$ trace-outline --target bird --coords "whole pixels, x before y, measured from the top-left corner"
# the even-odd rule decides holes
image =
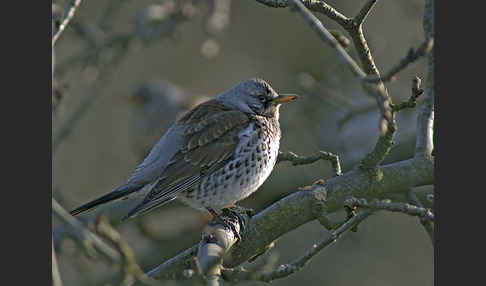
[[[258,78],[253,78],[241,82],[232,88],[211,99],[199,104],[175,121],[155,145],[142,163],[138,165],[127,181],[112,191],[69,212],[74,216],[111,201],[121,199],[148,186],[149,190],[141,202],[127,213],[121,221],[138,216],[165,204],[177,198],[190,207],[200,210],[206,210],[218,218],[218,213],[246,198],[256,191],[270,175],[276,163],[279,151],[281,133],[279,121],[279,110],[282,104],[296,100],[297,94],[278,94],[265,80]]]

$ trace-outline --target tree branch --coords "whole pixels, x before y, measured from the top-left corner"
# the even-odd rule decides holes
[[[345,222],[339,227],[336,230],[332,231],[329,237],[318,244],[314,244],[311,250],[305,255],[288,264],[281,265],[275,270],[270,272],[258,271],[259,272],[248,271],[242,268],[238,269],[223,269],[222,274],[225,281],[238,282],[244,280],[253,280],[267,282],[287,277],[295,273],[304,268],[307,263],[316,255],[325,248],[335,242],[340,238],[342,234],[356,226],[370,215],[371,215],[372,211],[366,210],[359,212],[359,213]]]
[[[412,94],[408,101],[397,105],[391,104],[390,105],[392,112],[393,121],[389,125],[387,130],[384,135],[380,136],[377,143],[374,148],[373,151],[366,155],[362,161],[360,167],[371,175],[372,181],[380,180],[381,175],[380,171],[377,167],[384,159],[391,149],[394,143],[393,138],[396,131],[397,127],[394,117],[395,113],[405,108],[412,108],[416,106],[416,101],[419,96],[424,92],[420,87],[421,83],[421,79],[419,77],[415,77],[412,81],[412,86],[411,88]]]
[[[277,160],[277,164],[286,161],[291,161],[293,166],[311,164],[319,160],[326,160],[331,161],[332,166],[335,176],[339,176],[342,175],[341,168],[340,160],[338,155],[328,152],[320,151],[313,155],[305,157],[300,156],[294,153],[289,151],[290,152],[279,152]]]
[[[414,205],[403,203],[392,203],[391,200],[380,200],[375,199],[369,202],[365,199],[359,199],[352,197],[347,199],[344,203],[352,208],[357,207],[365,208],[375,210],[385,210],[393,212],[399,212],[407,214],[412,216],[416,216],[425,220],[434,221],[434,214],[428,209]]]
[[[378,0],[368,0],[359,12],[354,18],[355,25],[362,25],[366,19],[370,12],[373,8],[377,1]]]
[[[397,127],[390,106],[391,100],[383,83],[369,84],[363,82],[365,91],[370,94],[374,94],[382,116],[380,123],[380,129],[381,133],[377,143],[371,153],[366,156],[362,163],[362,167],[370,172],[372,180],[379,179],[377,167],[384,159],[390,150],[393,143],[393,137]],[[297,0],[291,0],[296,8],[309,23],[314,30],[318,33],[322,40],[330,44],[338,53],[341,59],[351,70],[355,76],[362,80],[367,76],[359,67],[356,63],[339,44],[337,40],[327,31],[319,20],[307,10],[303,4]],[[379,74],[364,37],[361,24],[356,25],[356,20],[353,20],[353,25],[345,27],[352,37],[366,72],[378,76]],[[361,11],[369,11],[373,6],[373,1],[369,1]],[[357,16],[364,17],[367,15],[360,16],[362,13]]]
[[[66,224],[70,226],[75,237],[77,242],[85,249],[86,253],[89,257],[97,257],[98,252],[102,254],[106,257],[111,261],[120,261],[120,256],[118,252],[104,242],[96,235],[86,229],[77,219],[72,216],[52,197],[52,209],[56,215],[63,220]]]
[[[89,258],[98,258],[98,254],[102,254],[106,258],[113,263],[120,263],[124,274],[124,278],[123,285],[134,280],[139,281],[146,285],[160,285],[158,282],[145,275],[136,262],[133,252],[127,243],[122,240],[119,233],[112,227],[109,224],[105,216],[98,216],[95,225],[97,234],[92,233],[84,227],[82,223],[72,216],[52,197],[52,208],[55,214],[71,227],[74,235],[75,240],[85,251]],[[110,242],[113,246],[104,242],[99,236],[101,236]],[[54,256],[54,245],[52,245],[53,249]]]
[[[416,141],[415,156],[427,158],[432,158],[433,142],[434,108],[434,98],[435,94],[434,79],[434,55],[433,51],[428,54],[428,68],[427,81],[424,94],[424,99],[418,115],[417,126],[417,136]],[[426,39],[432,39],[434,36],[434,0],[425,0],[425,7],[423,25]]]
[[[382,162],[390,150],[393,144],[393,139],[397,126],[391,110],[392,101],[383,83],[380,78],[380,74],[377,68],[363,33],[362,24],[369,12],[374,6],[376,1],[372,0],[368,1],[353,19],[349,19],[322,1],[299,1],[295,0],[285,1],[257,0],[258,2],[271,7],[287,7],[289,3],[293,4],[296,8],[304,17],[323,40],[332,46],[337,52],[341,60],[350,68],[351,72],[363,82],[363,87],[368,94],[372,95],[376,98],[382,117],[380,121],[380,126],[381,134],[375,147],[365,158],[362,163],[363,168],[371,171],[374,179],[379,179],[380,175],[376,167]],[[361,61],[364,70],[365,76],[359,67],[338,43],[332,35],[325,29],[320,21],[308,11],[305,7],[317,12],[322,13],[334,20],[349,32],[353,41]],[[423,45],[418,54],[429,49],[432,42],[428,39]],[[397,72],[402,68],[403,62],[390,73],[392,74]],[[376,79],[376,84],[365,84],[371,78]],[[316,7],[326,7],[326,9],[320,9]],[[421,150],[422,146],[417,149]]]
[[[224,254],[228,252],[231,247],[237,242],[237,238],[231,230],[220,224],[216,224],[215,226],[206,226],[203,232],[203,237],[199,245],[197,255],[197,260],[200,266],[200,270],[207,280],[209,285],[220,285],[221,273],[223,266],[223,260]],[[245,215],[245,221],[240,224],[239,218],[233,219],[229,223],[233,224],[235,230],[239,233],[241,229],[243,229],[245,224],[249,222],[249,217]]]
[[[381,122],[382,132],[374,149],[362,162],[361,166],[342,175],[338,156],[333,154],[321,151],[311,156],[302,157],[290,152],[279,154],[279,161],[291,161],[293,165],[309,164],[321,159],[331,160],[336,176],[325,182],[321,181],[313,185],[299,190],[274,203],[250,219],[244,232],[244,239],[237,244],[233,232],[221,225],[209,226],[205,229],[201,242],[158,266],[147,274],[150,278],[163,279],[189,279],[196,273],[198,277],[205,277],[210,285],[218,285],[222,277],[233,282],[249,276],[254,280],[256,274],[234,269],[226,270],[222,267],[235,267],[262,254],[281,236],[312,220],[326,221],[329,214],[342,209],[343,205],[352,203],[365,209],[332,232],[331,237],[318,244],[306,255],[270,273],[258,272],[256,280],[267,281],[285,277],[300,270],[310,259],[327,246],[331,244],[344,232],[354,227],[375,210],[398,211],[418,216],[429,222],[433,219],[433,214],[420,206],[414,207],[404,204],[393,204],[387,201],[367,203],[366,201],[345,201],[349,196],[374,197],[396,193],[404,194],[412,187],[434,183],[434,161],[424,160],[422,155],[433,149],[431,125],[433,121],[433,54],[429,53],[429,73],[425,98],[419,117],[418,129],[421,134],[417,136],[416,153],[414,158],[396,163],[378,167],[390,150],[396,128],[394,113],[399,110],[415,103],[418,95],[414,93],[409,101],[394,107],[377,69],[363,33],[362,26],[377,0],[368,0],[358,14],[352,19],[346,17],[323,1],[299,0],[256,0],[262,4],[273,7],[286,7],[292,4],[323,40],[336,50],[340,59],[362,83],[365,91],[376,98],[382,117]],[[127,245],[121,241],[118,233],[108,226],[98,223],[98,231],[115,245],[118,251],[113,250],[96,236],[85,229],[80,222],[72,217],[53,200],[53,210],[66,222],[76,230],[81,241],[88,241],[86,250],[106,247],[102,252],[114,252],[112,259],[123,262],[125,274],[130,273],[135,275],[136,282],[152,283],[153,281],[142,273]],[[343,26],[351,35],[359,55],[363,69],[353,60],[336,39],[307,8],[324,14]],[[426,12],[424,18],[424,28],[427,40],[424,44],[433,42],[433,1],[426,1]],[[418,55],[409,53],[408,63],[401,62],[385,76],[390,78],[408,65]],[[376,176],[370,181],[369,170],[376,171]],[[188,261],[194,261],[195,266],[188,269]],[[239,234],[241,227],[238,220],[235,227]],[[53,150],[60,141],[54,142]],[[419,91],[420,81],[415,85]]]
[[[56,132],[53,134],[52,147],[52,156],[54,157],[58,148],[65,139],[68,138],[75,127],[86,114],[97,100],[107,93],[100,90],[102,85],[106,86],[110,81],[115,70],[124,58],[131,50],[136,40],[143,37],[144,40],[170,35],[172,34],[177,25],[188,20],[191,17],[183,5],[180,9],[175,10],[170,13],[170,21],[164,21],[155,28],[142,21],[141,27],[132,32],[117,34],[101,41],[95,50],[96,55],[100,54],[103,49],[112,49],[115,53],[105,62],[97,62],[98,75],[90,93],[84,97],[76,109],[71,115],[60,127],[56,128]],[[75,63],[82,63],[88,61],[93,55],[93,51],[83,52],[66,61],[69,67]],[[60,65],[56,69],[56,73],[66,68]]]
[[[74,16],[76,10],[81,3],[81,0],[71,0],[67,9],[65,13],[64,18],[57,31],[53,36],[52,39],[52,46],[53,48],[58,39]]]
[[[334,8],[323,1],[307,0],[301,0],[301,3],[307,7],[310,10],[324,14],[333,20],[337,22],[343,26],[351,24],[350,23],[352,20],[342,14]],[[283,8],[288,7],[291,1],[285,0],[255,0],[264,5],[275,8]]]
[[[410,187],[431,184],[434,180],[434,170],[433,161],[411,159],[387,165],[382,167],[383,177],[380,182],[371,187],[367,175],[359,169],[355,169],[340,176],[331,178],[325,185],[316,184],[309,190],[297,191],[276,202],[251,218],[242,241],[231,248],[224,258],[224,267],[234,267],[265,251],[267,246],[283,235],[306,223],[342,209],[345,199],[350,196],[367,197],[373,197],[389,193],[406,192]],[[188,279],[184,275],[187,263],[197,252],[199,246],[195,245],[151,270],[147,275],[156,279]]]
[[[421,84],[421,80],[417,75],[412,81],[412,94],[408,101],[403,102],[396,105],[391,105],[391,107],[393,112],[397,112],[403,109],[408,108],[412,108],[416,107],[418,97],[423,93],[423,89],[420,88]]]
[[[54,246],[53,242],[51,239],[52,255],[51,261],[52,263],[52,281],[53,281],[52,285],[55,286],[62,286],[62,283],[57,261]]]
[[[364,79],[364,81],[375,83],[381,81],[385,82],[394,80],[394,76],[403,70],[412,63],[416,62],[420,58],[427,55],[432,51],[434,44],[434,38],[429,38],[422,43],[416,51],[411,47],[406,57],[402,59],[399,63],[383,76],[379,77],[373,76],[369,76]]]
[[[419,220],[421,224],[424,228],[428,235],[431,241],[432,245],[434,245],[434,223],[419,216]],[[416,206],[421,208],[423,207],[419,200],[414,192],[410,191],[409,190],[408,196],[410,203]]]
[[[139,281],[145,285],[159,285],[160,283],[156,281],[145,275],[136,261],[135,256],[131,248],[126,242],[122,240],[120,235],[108,222],[106,216],[100,216],[97,220],[96,225],[96,229],[97,233],[109,241],[113,244],[120,255],[120,260],[122,268],[123,274],[123,278],[122,285],[135,281]]]
[[[307,10],[307,8],[298,0],[290,0],[297,10],[310,25],[323,41],[329,44],[337,53],[340,59],[350,70],[357,78],[362,79],[366,77],[366,75],[359,66],[351,57],[339,43],[335,38],[322,24],[320,20]]]

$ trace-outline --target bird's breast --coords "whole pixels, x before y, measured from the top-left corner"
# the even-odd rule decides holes
[[[279,128],[271,128],[267,126],[263,126],[257,122],[251,122],[247,128],[243,130],[238,134],[239,142],[235,150],[233,158],[223,167],[210,175],[202,179],[198,189],[194,191],[191,195],[181,199],[194,207],[210,207],[218,209],[229,206],[247,197],[258,189],[270,175],[276,162],[279,150],[280,134]]]

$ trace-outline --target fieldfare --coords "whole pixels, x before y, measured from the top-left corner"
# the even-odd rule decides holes
[[[124,217],[124,219],[134,217],[178,198],[186,204],[197,209],[205,209],[217,216],[217,212],[231,206],[255,192],[264,182],[270,174],[277,160],[281,135],[279,123],[279,109],[281,104],[295,100],[296,95],[278,95],[268,83],[261,79],[249,79],[214,98],[198,105],[173,124],[153,148],[147,157],[135,170],[127,182],[110,192],[70,212],[73,216],[110,201],[122,198],[147,186],[150,190],[142,201]]]

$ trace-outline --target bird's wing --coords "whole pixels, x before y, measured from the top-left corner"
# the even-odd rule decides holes
[[[133,217],[171,200],[180,192],[190,189],[199,183],[202,178],[223,166],[233,155],[238,143],[238,134],[249,125],[249,117],[243,112],[232,110],[216,100],[212,100],[198,106],[179,120],[177,124],[184,127],[180,148],[168,163],[165,169],[159,175],[159,180],[141,203],[131,211],[125,218]]]

